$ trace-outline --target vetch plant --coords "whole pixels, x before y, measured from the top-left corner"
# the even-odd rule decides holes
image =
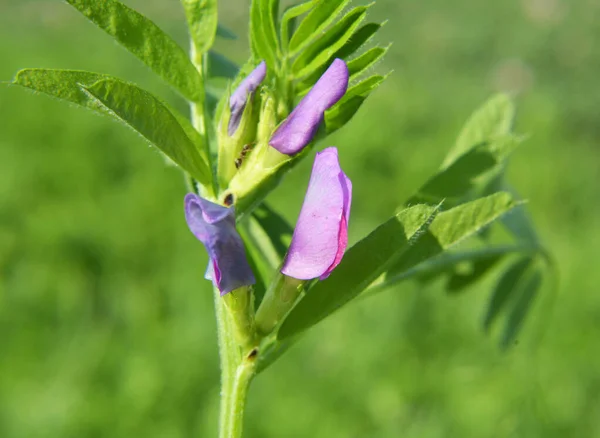
[[[19,70],[12,83],[102,113],[132,128],[182,170],[190,192],[184,198],[185,219],[193,235],[203,244],[210,258],[204,277],[213,283],[221,370],[220,437],[240,437],[247,390],[254,376],[267,368],[309,329],[354,299],[394,288],[403,281],[445,278],[448,291],[460,291],[493,271],[502,268],[485,313],[483,329],[500,326],[500,344],[505,347],[514,342],[541,286],[544,272],[553,266],[548,252],[543,248],[522,202],[504,178],[508,158],[524,139],[512,131],[515,108],[510,98],[502,94],[492,97],[468,120],[438,171],[389,219],[348,248],[348,233],[353,199],[351,178],[340,167],[338,157],[345,149],[328,146],[317,151],[299,218],[293,228],[268,203],[268,196],[292,168],[327,137],[350,122],[368,97],[388,76],[370,73],[389,49],[378,45],[363,49],[383,24],[365,22],[369,6],[349,7],[349,0],[310,0],[281,11],[277,0],[252,0],[250,10],[250,59],[241,67],[211,49],[216,38],[231,38],[233,34],[218,23],[217,0],[182,0],[190,36],[190,51],[184,50],[149,19],[116,0],[66,0],[71,5],[160,76],[190,104],[190,116],[186,117],[155,95],[130,82],[101,73],[48,69]],[[489,238],[491,227],[504,228],[508,243]],[[214,79],[225,77],[229,84],[225,90],[214,86]],[[469,249],[454,247],[471,236]]]

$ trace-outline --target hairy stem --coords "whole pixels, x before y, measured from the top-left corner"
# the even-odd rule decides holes
[[[237,344],[234,332],[235,327],[219,291],[215,289],[215,305],[217,321],[219,351],[221,364],[221,382],[219,432],[219,438],[238,438],[242,436],[243,424],[243,417],[247,393],[250,382],[255,374],[257,349],[253,348],[243,354]]]

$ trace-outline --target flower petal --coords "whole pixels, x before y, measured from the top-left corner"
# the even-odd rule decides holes
[[[243,242],[235,227],[235,213],[233,207],[229,208],[213,203],[194,194],[190,193],[185,198],[185,212],[187,224],[192,232],[205,246],[209,255],[210,259],[205,278],[212,280],[214,285],[218,288],[222,295],[240,287],[256,283],[255,279],[247,260]]]
[[[249,95],[256,90],[256,89],[264,79],[266,75],[266,64],[263,60],[239,85],[231,96],[229,101],[230,107],[230,117],[228,127],[228,135],[233,136],[240,123]]]
[[[347,229],[351,200],[352,185],[350,181],[340,168],[337,149],[330,147],[317,154],[303,205],[293,234],[292,241],[281,271],[285,275],[299,279],[326,278],[340,262],[347,245]]]
[[[323,119],[325,111],[339,101],[347,90],[349,77],[348,69],[344,61],[340,59],[335,59],[327,70],[286,119],[278,127],[268,143],[282,154],[293,155],[301,151],[311,141]]]

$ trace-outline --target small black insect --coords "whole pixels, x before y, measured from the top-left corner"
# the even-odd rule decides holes
[[[225,206],[229,207],[230,206],[234,203],[234,197],[232,193],[230,193],[226,195],[223,202]]]
[[[254,145],[254,143],[251,143],[244,145],[241,151],[240,155],[234,162],[236,169],[239,169],[241,166],[248,153],[253,149]]]

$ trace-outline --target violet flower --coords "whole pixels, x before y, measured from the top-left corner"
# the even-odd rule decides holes
[[[340,263],[347,245],[347,233],[352,193],[352,183],[340,168],[337,149],[330,147],[317,154],[314,163],[308,187],[303,205],[301,209],[292,240],[281,271],[285,275],[299,279],[306,280],[318,277],[322,280],[328,277],[334,268]]]
[[[197,239],[201,241],[205,246],[210,258],[205,278],[212,281],[215,287],[217,287],[222,295],[240,287],[255,284],[255,278],[248,263],[242,240],[235,227],[235,213],[233,207],[228,208],[211,202],[192,193],[186,195],[184,202],[186,220],[190,229]]]
[[[249,95],[254,92],[264,79],[266,75],[266,63],[263,61],[247,76],[242,81],[230,97],[229,101],[230,109],[230,117],[228,125],[228,135],[233,136],[241,121],[247,101]]]
[[[281,153],[288,155],[294,155],[301,151],[313,138],[324,117],[324,111],[328,109],[341,99],[348,87],[349,74],[348,69],[344,61],[340,59],[335,59],[330,66],[291,113],[278,127],[270,139],[269,144]]]

